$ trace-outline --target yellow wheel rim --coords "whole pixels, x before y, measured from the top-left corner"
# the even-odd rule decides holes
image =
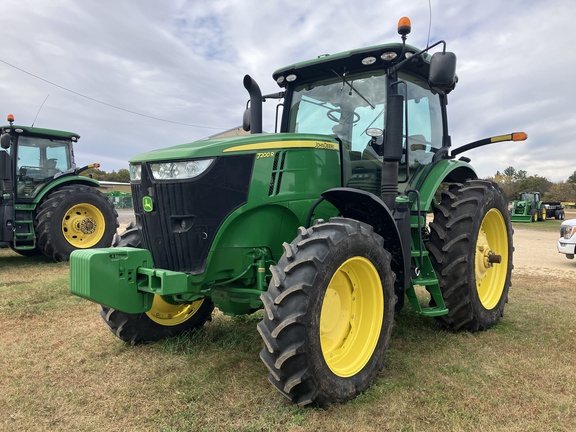
[[[349,377],[359,373],[372,357],[378,341],[384,317],[384,300],[380,278],[376,269],[369,260],[362,257],[354,257],[343,263],[332,277],[325,294],[320,317],[320,341],[324,358],[328,366],[333,373],[341,377]]]
[[[195,315],[205,300],[201,299],[195,301],[190,304],[177,304],[177,305],[166,302],[161,296],[155,294],[151,309],[146,313],[151,320],[163,326],[175,326],[183,323]]]
[[[96,245],[102,238],[105,232],[106,226],[104,215],[98,208],[90,204],[82,203],[73,206],[66,212],[62,220],[62,233],[69,244],[76,248],[90,248]]]
[[[483,220],[478,234],[475,257],[475,272],[477,292],[480,301],[485,308],[489,310],[494,308],[500,301],[505,285],[507,276],[509,252],[508,247],[508,235],[505,222],[503,217],[499,210],[492,208],[485,216]],[[500,263],[492,263],[489,255],[498,255],[502,258]]]

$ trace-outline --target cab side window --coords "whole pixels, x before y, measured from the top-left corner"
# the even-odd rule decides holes
[[[404,142],[405,150],[408,154],[408,160],[411,167],[415,167],[427,164],[431,162],[435,152],[442,146],[442,118],[440,100],[438,95],[429,90],[427,83],[417,80],[410,76],[404,76],[403,78],[407,83],[408,135]]]

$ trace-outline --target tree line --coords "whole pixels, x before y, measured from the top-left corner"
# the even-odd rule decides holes
[[[82,172],[82,176],[90,177],[100,181],[120,182],[125,183],[130,183],[130,173],[128,169],[120,169],[117,171],[113,171],[109,173],[103,170],[95,168],[91,168]]]
[[[527,171],[523,170],[517,170],[511,166],[502,172],[497,171],[495,176],[486,178],[499,184],[508,198],[512,201],[520,192],[541,192],[543,201],[576,202],[576,171],[565,181],[556,182],[556,183],[549,181],[546,177],[542,177],[538,175],[528,175]]]

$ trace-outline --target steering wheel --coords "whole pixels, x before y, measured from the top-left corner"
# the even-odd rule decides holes
[[[330,109],[326,114],[328,118],[332,121],[336,123],[340,122],[341,117],[345,111],[341,109]],[[358,113],[354,112],[352,112],[352,123],[357,123],[360,119],[360,117]],[[340,114],[340,118],[336,117],[333,113],[338,113]]]

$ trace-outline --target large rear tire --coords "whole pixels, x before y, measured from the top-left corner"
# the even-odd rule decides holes
[[[62,187],[49,194],[47,198],[40,204],[36,218],[37,248],[49,257],[57,261],[67,261],[72,251],[79,249],[110,247],[118,226],[116,210],[110,201],[94,187],[76,184]]]
[[[495,325],[503,315],[504,308],[511,283],[511,271],[513,267],[513,254],[512,229],[506,200],[501,190],[495,183],[481,180],[470,180],[463,184],[451,185],[448,191],[442,194],[441,201],[434,211],[434,220],[430,225],[430,236],[427,245],[433,266],[436,272],[449,314],[437,318],[448,329],[457,330],[481,331]]]
[[[325,407],[333,403],[350,400],[368,388],[382,367],[391,336],[395,306],[394,277],[390,267],[391,256],[383,247],[383,239],[367,224],[344,218],[334,218],[328,223],[319,223],[309,229],[299,228],[299,234],[291,244],[284,243],[284,253],[276,266],[271,267],[273,277],[268,291],[261,296],[265,310],[264,319],[257,325],[265,345],[259,355],[269,370],[269,380],[282,394],[299,405],[313,404]]]
[[[210,299],[200,299],[190,303],[173,304],[165,300],[161,296],[155,295],[151,309],[145,313],[131,314],[101,305],[100,315],[115,336],[127,343],[134,345],[139,343],[152,342],[178,335],[189,330],[203,326],[211,318],[214,307]],[[131,223],[123,233],[115,238],[113,247],[141,247],[141,239],[137,227]]]

